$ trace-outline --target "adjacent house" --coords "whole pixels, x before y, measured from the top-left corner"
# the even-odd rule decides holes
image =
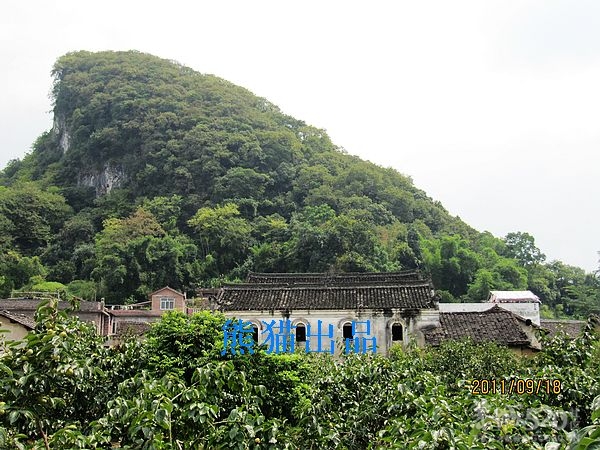
[[[519,354],[529,354],[541,350],[541,345],[535,332],[540,329],[530,319],[526,319],[496,305],[490,308],[488,303],[488,309],[481,311],[455,312],[439,312],[440,326],[425,332],[425,342],[432,346],[439,346],[444,340],[458,340],[469,338],[476,342],[493,342],[507,347]]]
[[[74,315],[84,322],[92,323],[95,327],[98,334],[106,335],[110,332],[111,317],[104,307],[104,302],[84,301],[80,301],[78,310],[73,312]],[[11,314],[25,316],[33,320],[36,311],[43,298],[12,298],[10,299],[0,299],[0,311],[7,311]],[[72,305],[66,301],[59,301],[58,306],[59,310],[71,309]]]
[[[7,311],[0,311],[0,342],[2,339],[9,340],[13,340],[15,341],[24,339],[29,332],[35,328],[35,321],[30,317],[23,314],[20,314]]]
[[[112,318],[111,330],[108,334],[116,338],[122,337],[126,335],[135,335],[140,336],[149,330],[151,323],[157,321],[165,313],[171,311],[180,311],[187,314],[186,295],[170,287],[166,286],[149,294],[148,301],[130,305],[112,305],[108,311]]]
[[[552,319],[541,319],[541,328],[546,331],[549,338],[551,338],[561,331],[565,333],[568,338],[573,339],[577,337],[582,333],[586,326],[587,322],[578,320]]]

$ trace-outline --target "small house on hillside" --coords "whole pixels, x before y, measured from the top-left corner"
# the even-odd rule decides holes
[[[117,338],[122,336],[131,334],[140,336],[150,329],[150,324],[160,319],[163,314],[170,311],[180,311],[186,314],[186,295],[170,287],[166,286],[153,292],[148,295],[148,301],[129,305],[113,305],[109,311],[112,318],[112,326],[110,334]]]

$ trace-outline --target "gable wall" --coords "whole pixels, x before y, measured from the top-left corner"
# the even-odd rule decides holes
[[[152,309],[154,311],[161,311],[160,306],[160,297],[169,297],[175,299],[174,306],[174,310],[178,310],[184,312],[186,311],[185,304],[185,299],[183,295],[179,294],[172,290],[168,288],[164,288],[151,295]]]

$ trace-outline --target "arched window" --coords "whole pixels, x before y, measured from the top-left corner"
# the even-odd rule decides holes
[[[349,322],[348,322],[343,325],[343,338],[346,339],[353,339],[354,337],[352,331],[352,324]]]
[[[295,334],[296,342],[306,342],[306,328],[305,324],[301,323],[300,323],[296,325],[295,330]]]
[[[259,330],[257,325],[253,324],[252,326],[253,330],[253,339],[255,344],[258,344],[259,340]]]
[[[394,323],[391,328],[392,332],[392,342],[404,341],[403,340],[403,329],[402,325],[398,323]]]

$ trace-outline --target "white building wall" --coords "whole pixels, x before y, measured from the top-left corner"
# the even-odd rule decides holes
[[[318,321],[321,321],[321,333],[326,335],[321,342],[321,348],[323,352],[330,352],[330,340],[327,336],[331,324],[333,329],[334,351],[335,355],[339,355],[345,352],[345,342],[343,336],[343,325],[354,321],[357,325],[355,338],[366,337],[368,346],[372,344],[371,338],[376,337],[377,353],[387,354],[392,344],[392,325],[397,324],[402,325],[403,336],[402,345],[408,345],[411,339],[415,339],[418,345],[424,345],[423,336],[420,329],[426,326],[439,326],[439,311],[433,310],[422,310],[412,317],[403,316],[400,310],[377,311],[373,310],[358,311],[354,310],[302,310],[290,311],[288,318],[280,311],[228,311],[224,313],[227,317],[251,322],[259,327],[259,344],[264,343],[267,334],[263,333],[267,328],[264,322],[269,324],[275,319],[274,330],[279,331],[279,321],[289,319],[293,327],[301,323],[311,326],[310,334],[318,333]],[[318,346],[318,337],[307,337],[311,351],[315,351]],[[366,320],[370,323],[369,335],[359,334],[366,331]],[[305,348],[305,343],[296,343],[297,347]]]
[[[449,312],[476,312],[488,310],[495,306],[498,306],[526,319],[530,319],[535,324],[539,326],[540,324],[540,318],[539,303],[535,302],[523,302],[501,303],[484,302],[482,303],[439,303],[439,311],[444,313]]]

